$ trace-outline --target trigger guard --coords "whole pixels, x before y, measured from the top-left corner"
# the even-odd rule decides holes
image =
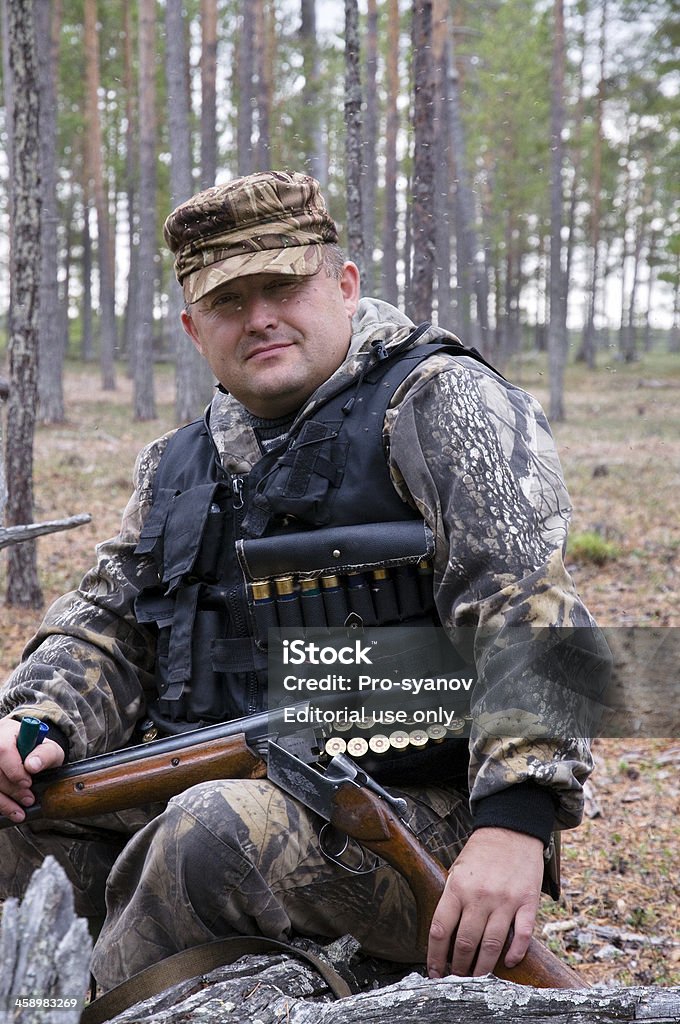
[[[374,870],[379,860],[378,856],[372,855],[370,862],[366,851],[360,844],[353,842],[347,834],[335,828],[330,822],[326,822],[319,831],[319,847],[324,858],[352,874],[358,875],[367,874]],[[342,860],[342,856],[357,849],[361,856],[358,866],[352,864]],[[343,838],[341,849],[332,849],[329,843],[330,837],[334,836]]]

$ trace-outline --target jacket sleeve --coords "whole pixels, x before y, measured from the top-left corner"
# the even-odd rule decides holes
[[[468,357],[434,356],[407,380],[396,396],[386,422],[393,482],[404,498],[417,506],[435,533],[435,599],[442,623],[454,644],[469,651],[476,670],[470,743],[470,805],[476,826],[498,824],[544,837],[551,829],[577,826],[582,816],[582,786],[593,766],[587,737],[592,707],[598,707],[608,666],[608,650],[564,566],[563,558],[571,509],[559,461],[545,415],[536,400]]]
[[[154,634],[135,623],[134,602],[140,590],[158,580],[152,560],[134,554],[142,525],[151,505],[151,491],[154,473],[167,440],[166,436],[140,452],[134,471],[134,491],[124,511],[119,535],[97,547],[97,564],[85,575],[78,589],[58,599],[47,612],[37,632],[26,647],[22,661],[0,690],[0,714],[18,717],[31,711],[55,726],[68,742],[69,758],[73,760],[120,747],[128,741],[145,704],[145,694],[152,689],[155,648]]]

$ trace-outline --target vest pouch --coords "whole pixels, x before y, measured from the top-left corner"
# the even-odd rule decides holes
[[[223,512],[217,503],[212,501],[206,519],[201,544],[192,571],[192,576],[210,583],[216,583],[222,578],[229,553],[225,540],[232,520],[232,511]]]
[[[222,586],[203,585],[201,589],[191,636],[191,695],[189,701],[192,714],[203,721],[215,721],[228,720],[248,714],[253,695],[257,690],[257,681],[254,672],[253,642],[249,636],[234,636],[244,630],[242,598],[236,590],[227,590]]]
[[[160,695],[168,697],[174,706],[174,711],[178,710],[176,706],[184,685],[171,685],[169,681],[169,670],[170,630],[175,612],[175,601],[157,588],[147,588],[138,594],[134,606],[135,616],[138,622],[142,624],[155,626],[157,631],[155,673],[157,687]]]
[[[214,638],[224,635],[225,615],[214,609],[200,609],[196,616],[192,639],[193,654],[192,658],[191,709],[200,720],[225,720],[234,716],[229,713],[225,679],[222,673],[216,672],[213,667],[212,646]]]
[[[278,457],[275,464],[257,484],[253,497],[253,506],[243,521],[243,529],[247,535],[260,536],[266,528],[269,520],[276,517],[294,517],[310,527],[327,525],[331,519],[334,492],[340,487],[349,450],[349,444],[337,440],[342,423],[310,421],[304,423],[298,435],[283,454]]]
[[[159,566],[163,560],[163,535],[170,506],[174,498],[178,492],[170,488],[161,488],[155,497],[152,507],[140,533],[140,538],[135,550],[136,555],[150,555]]]
[[[221,484],[209,483],[175,495],[171,501],[165,522],[161,578],[168,586],[168,593],[174,591],[184,579],[198,576],[196,569],[204,538],[213,549],[218,547],[224,522],[219,503],[220,492],[224,490]]]

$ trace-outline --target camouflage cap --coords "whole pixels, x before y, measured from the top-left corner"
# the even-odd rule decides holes
[[[328,213],[317,180],[304,174],[272,171],[255,173],[203,191],[176,208],[165,221],[164,234],[167,245],[175,255],[175,273],[183,289],[186,303],[194,302],[221,284],[242,276],[265,272],[310,276],[320,269],[323,258],[323,245],[338,241],[337,227]]]

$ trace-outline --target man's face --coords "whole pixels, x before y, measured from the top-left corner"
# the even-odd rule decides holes
[[[337,369],[347,353],[351,334],[351,319],[359,300],[359,274],[354,264],[346,262],[340,279],[329,277],[324,267],[315,275],[302,277],[264,273],[246,276],[220,286],[190,306],[182,315],[183,326],[221,384],[255,416],[274,418],[292,413]]]

